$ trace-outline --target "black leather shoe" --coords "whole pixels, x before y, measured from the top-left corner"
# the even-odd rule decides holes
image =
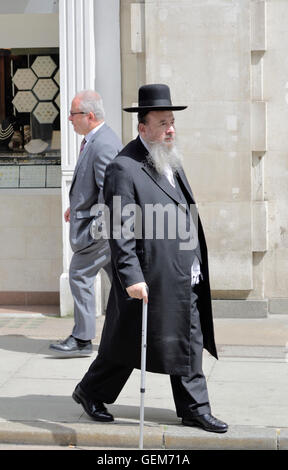
[[[82,405],[86,413],[95,421],[108,422],[114,421],[114,417],[109,413],[103,403],[99,401],[92,402],[83,391],[78,383],[73,393],[72,397],[76,402]]]
[[[184,416],[182,419],[182,424],[186,426],[199,427],[207,431],[219,433],[225,433],[228,429],[228,425],[214,417],[210,414],[202,414],[204,415],[200,415],[186,418]]]
[[[82,343],[78,341],[71,335],[63,341],[55,344],[50,344],[49,348],[53,354],[59,357],[77,357],[90,356],[93,352],[92,348],[92,344],[90,340],[90,342]]]

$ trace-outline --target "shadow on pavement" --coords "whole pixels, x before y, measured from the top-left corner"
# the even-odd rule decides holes
[[[31,395],[12,397],[1,397],[0,404],[0,421],[20,422],[47,429],[54,424],[61,427],[61,422],[69,427],[69,423],[94,424],[100,425],[103,423],[95,422],[84,412],[82,407],[74,402],[72,397],[66,396],[37,395],[31,394]],[[109,411],[114,415],[115,421],[108,424],[113,426],[113,424],[124,425],[138,425],[139,421],[139,406],[115,404],[113,405],[108,405]],[[149,407],[145,407],[145,422],[149,422],[152,424],[180,424],[176,413],[168,409],[162,409]]]
[[[49,345],[58,341],[54,339],[43,339],[33,338],[22,335],[10,334],[12,335],[6,335],[0,336],[0,349],[9,351],[29,353],[32,354],[42,354],[49,356],[50,358],[54,358],[53,353],[49,349]],[[93,345],[93,352],[97,351],[99,345]]]

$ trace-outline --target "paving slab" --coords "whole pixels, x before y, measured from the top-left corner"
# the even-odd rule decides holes
[[[287,349],[288,339],[288,315],[279,315],[261,319],[215,319],[215,328],[219,354],[218,361],[205,351],[203,355],[203,362],[213,414],[229,424],[229,431],[222,435],[206,432],[200,429],[183,427],[180,419],[176,416],[169,375],[146,373],[144,445],[146,449],[237,450],[288,450],[288,422],[287,405],[288,371]],[[93,357],[56,359],[49,350],[49,343],[66,338],[72,330],[73,318],[62,318],[46,313],[42,315],[40,308],[30,312],[18,310],[0,313],[0,442],[13,445],[82,446],[102,448],[138,448],[139,432],[140,371],[134,370],[115,404],[107,406],[115,417],[115,421],[109,424],[95,423],[71,397],[72,392],[97,354],[104,318],[97,317],[97,335],[93,343]]]
[[[224,434],[208,433],[202,430],[179,427],[176,428],[171,426],[165,433],[164,439],[166,448],[177,449],[210,450],[277,450],[277,434],[276,429],[271,429],[263,427],[251,426],[230,426],[228,432]]]
[[[278,432],[279,450],[288,450],[288,429],[279,429]]]

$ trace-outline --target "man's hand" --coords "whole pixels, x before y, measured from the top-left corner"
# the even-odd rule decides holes
[[[65,223],[66,222],[70,222],[70,207],[65,211],[64,216]]]
[[[129,296],[133,298],[142,299],[143,299],[146,304],[148,303],[148,295],[147,286],[145,282],[141,282],[136,284],[135,284],[126,288],[126,290]]]

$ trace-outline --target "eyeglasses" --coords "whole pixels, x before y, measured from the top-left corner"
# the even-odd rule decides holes
[[[86,115],[84,114],[88,114],[90,113],[82,112],[74,112],[70,111],[69,115],[73,117],[75,115],[79,114]]]

